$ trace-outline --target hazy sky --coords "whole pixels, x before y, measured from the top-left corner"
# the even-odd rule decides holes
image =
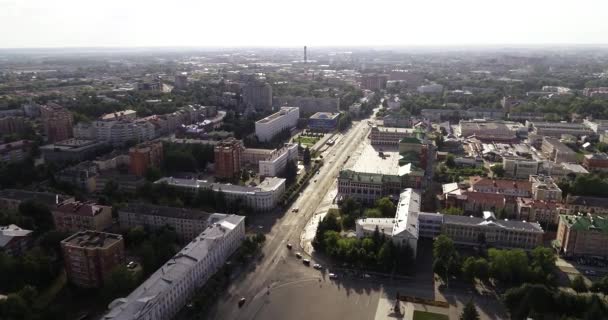
[[[158,46],[293,46],[402,45],[519,44],[608,44],[608,0],[372,0],[368,1],[350,0],[163,0],[0,0],[0,47],[10,48],[21,47]]]

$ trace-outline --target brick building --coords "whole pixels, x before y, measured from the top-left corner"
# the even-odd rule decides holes
[[[154,167],[155,168],[160,168],[163,160],[163,146],[161,142],[149,142],[141,144],[129,149],[129,168],[131,173],[137,176],[144,176],[148,168]]]
[[[241,169],[241,156],[243,149],[241,141],[234,138],[229,138],[217,144],[214,149],[215,176],[219,178],[232,178],[238,175]]]
[[[54,103],[49,103],[46,105],[42,105],[40,108],[42,121],[45,133],[47,137],[47,141],[51,143],[66,140],[73,137],[73,116],[70,111],[59,105]]]
[[[101,287],[113,269],[125,263],[124,239],[121,235],[100,232],[87,230],[76,233],[60,242],[64,258],[64,263],[68,279],[77,286],[90,288]]]

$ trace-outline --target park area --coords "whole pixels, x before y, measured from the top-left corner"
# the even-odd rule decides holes
[[[294,138],[292,142],[297,143],[304,147],[312,148],[323,136],[323,134],[315,133],[303,133]]]

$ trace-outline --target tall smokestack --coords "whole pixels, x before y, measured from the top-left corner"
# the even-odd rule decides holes
[[[307,61],[307,46],[304,46],[304,62],[306,65]]]

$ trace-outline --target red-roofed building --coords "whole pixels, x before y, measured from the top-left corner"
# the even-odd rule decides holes
[[[473,176],[469,180],[471,187],[471,191],[483,193],[490,193],[501,194],[506,196],[527,197],[531,196],[532,183],[529,181],[512,180],[502,179],[493,179],[485,177]]]
[[[62,231],[67,231],[74,232],[82,230],[89,230],[102,231],[108,229],[112,224],[112,207],[100,205],[92,203],[86,203],[75,201],[70,202],[63,202],[57,205],[52,209],[52,213],[56,229]]]
[[[558,207],[560,207],[559,203],[555,201],[535,200],[531,198],[521,198],[517,198],[517,213],[516,218],[519,220],[524,220],[530,222],[534,222],[556,224],[559,222]]]

